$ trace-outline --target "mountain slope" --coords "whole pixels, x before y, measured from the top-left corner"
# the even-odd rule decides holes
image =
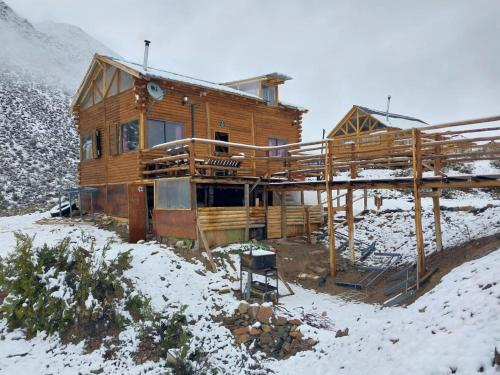
[[[112,51],[77,27],[63,23],[46,22],[34,25],[14,12],[4,1],[0,0],[0,84],[0,214],[17,209],[46,207],[48,198],[56,196],[59,186],[76,186],[76,164],[78,160],[78,137],[70,112],[69,106],[71,98],[85,72],[94,53],[103,53],[116,56]]]

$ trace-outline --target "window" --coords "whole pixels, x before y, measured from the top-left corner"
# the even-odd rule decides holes
[[[191,209],[191,188],[189,178],[177,178],[173,179],[157,179],[155,188],[156,192],[156,199],[155,208],[160,209]]]
[[[120,144],[121,148],[121,152],[126,152],[136,150],[139,148],[139,122],[136,120],[134,120],[121,125],[121,140]]]
[[[129,74],[123,71],[120,71],[120,84],[119,91],[122,92],[133,87],[134,81],[133,77]]]
[[[215,136],[214,139],[220,141],[229,142],[229,137],[228,133],[220,132],[215,132]],[[215,152],[218,154],[228,154],[229,152],[229,147],[227,146],[216,145],[215,148]]]
[[[274,138],[268,138],[268,146],[279,146],[288,144],[286,139]],[[269,156],[274,157],[286,157],[287,155],[287,150],[285,149],[279,149],[277,150],[270,150],[269,152]]]
[[[380,144],[381,139],[380,136],[366,136],[360,138],[360,143],[364,145],[367,145]]]
[[[253,82],[241,83],[236,86],[235,88],[242,91],[258,96],[259,85],[259,81],[255,81]]]
[[[262,87],[262,98],[269,104],[276,104],[276,87],[274,86],[268,86],[263,84]]]
[[[86,135],[82,136],[81,142],[82,154],[82,160],[88,160],[93,159],[93,138],[91,134]]]
[[[148,147],[152,147],[159,144],[181,139],[184,137],[184,128],[183,124],[174,122],[157,120],[148,120],[147,127]]]

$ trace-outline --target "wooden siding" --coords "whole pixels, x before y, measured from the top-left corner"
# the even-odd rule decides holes
[[[306,209],[308,209],[310,213],[310,222],[314,230],[323,222],[322,213],[322,206],[285,206],[286,214],[287,236],[293,237],[306,233],[307,228],[306,227],[307,222]],[[267,209],[267,239],[274,239],[283,237],[282,234],[282,213],[281,206],[269,206]]]
[[[153,212],[153,231],[155,236],[160,237],[172,237],[188,239],[196,239],[196,210],[172,210],[160,209],[162,210],[155,209]]]

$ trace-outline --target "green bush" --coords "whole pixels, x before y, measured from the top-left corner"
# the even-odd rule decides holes
[[[54,246],[45,245],[40,248],[33,248],[33,237],[20,233],[15,233],[16,241],[16,250],[0,262],[0,289],[7,295],[0,309],[10,329],[22,328],[26,330],[26,336],[31,337],[41,330],[50,334],[57,333],[64,335],[69,332],[91,334],[100,333],[101,329],[115,325],[120,321],[116,306],[117,300],[123,297],[123,272],[130,267],[131,258],[130,250],[121,254],[110,262],[105,261],[105,256],[110,246],[106,246],[100,251],[95,251],[93,241],[88,250],[79,246],[71,246],[70,239],[66,238]]]

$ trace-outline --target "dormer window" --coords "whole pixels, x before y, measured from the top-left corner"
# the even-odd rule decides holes
[[[270,86],[263,84],[262,85],[262,97],[266,102],[268,104],[276,104],[276,86]]]

